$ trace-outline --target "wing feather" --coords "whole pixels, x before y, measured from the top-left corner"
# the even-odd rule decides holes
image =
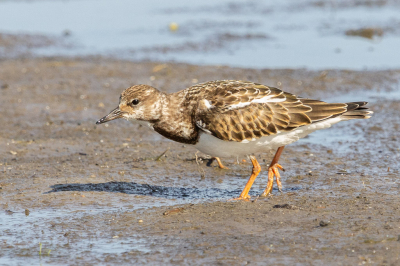
[[[273,135],[281,132],[294,130],[299,127],[341,115],[349,111],[356,110],[357,114],[350,113],[349,118],[357,116],[367,116],[371,113],[363,110],[366,103],[361,102],[353,103],[327,103],[322,101],[298,97],[295,95],[288,93],[276,88],[250,82],[236,81],[214,81],[212,82],[196,85],[205,88],[204,99],[199,99],[199,103],[195,115],[196,125],[203,131],[223,140],[242,142],[246,142],[266,136]]]

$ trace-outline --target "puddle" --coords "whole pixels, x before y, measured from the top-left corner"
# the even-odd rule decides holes
[[[377,88],[370,90],[355,90],[333,96],[325,100],[328,102],[342,102],[363,101],[367,101],[370,105],[378,102],[389,101],[400,101],[400,87],[398,82],[396,85],[392,85],[390,89],[381,89]]]
[[[176,187],[169,187],[144,184],[140,184],[133,182],[113,182],[93,184],[60,184],[52,186],[52,190],[45,193],[53,193],[65,191],[81,191],[94,191],[112,193],[121,193],[152,197],[163,198],[167,200],[163,202],[157,201],[150,205],[147,203],[143,206],[135,205],[135,209],[143,208],[147,208],[155,206],[157,207],[180,204],[191,202],[202,203],[200,202],[226,200],[236,197],[241,193],[241,189],[229,190],[225,189],[228,187],[234,187],[231,182],[228,181],[229,184],[221,185],[226,188],[198,188]],[[261,194],[264,190],[252,189],[250,194],[255,196]],[[291,191],[300,189],[298,187],[294,187],[290,188],[286,188],[283,190]],[[264,181],[263,176],[261,173],[259,180]],[[214,181],[209,182],[217,186]],[[168,199],[173,199],[173,201],[168,201]],[[274,190],[278,191],[276,187]]]
[[[168,187],[144,184],[140,184],[133,182],[107,182],[109,183],[87,184],[60,184],[52,186],[52,190],[46,193],[51,193],[65,191],[87,191],[112,192],[130,194],[145,196],[158,197],[169,199],[217,199],[215,198],[221,199],[228,198],[240,193],[238,190],[230,191],[223,189],[217,188],[201,189],[197,188],[175,187]]]
[[[158,245],[157,239],[139,237],[133,232],[117,232],[109,231],[104,227],[101,232],[93,229],[104,223],[112,223],[117,221],[120,215],[124,216],[123,222],[137,223],[139,217],[134,215],[129,216],[130,212],[140,209],[146,209],[154,207],[169,206],[186,203],[214,202],[223,198],[237,196],[240,190],[226,191],[210,188],[206,189],[172,188],[159,186],[141,185],[135,183],[111,182],[103,184],[63,184],[52,186],[53,190],[47,193],[58,193],[64,191],[96,191],[132,194],[147,196],[137,201],[129,208],[119,206],[99,208],[94,206],[71,210],[51,209],[33,209],[29,211],[0,211],[0,232],[2,232],[0,262],[6,265],[17,263],[30,263],[51,265],[56,261],[72,257],[81,258],[84,262],[86,258],[94,258],[103,259],[109,256],[118,256],[124,253],[135,254],[151,253],[154,245]],[[284,188],[285,192],[299,189],[299,187]],[[263,190],[253,189],[251,194],[260,194]],[[39,256],[40,242],[42,246],[42,254]],[[163,198],[166,200],[160,200],[156,198]],[[153,192],[146,193],[149,189]],[[191,199],[186,202],[185,198]]]
[[[0,230],[2,233],[2,249],[0,252],[1,257],[0,262],[6,265],[14,264],[19,261],[25,263],[28,261],[39,264],[43,262],[46,264],[51,264],[53,257],[62,258],[88,256],[106,256],[109,254],[120,254],[124,252],[150,252],[149,245],[144,239],[141,239],[132,234],[120,238],[111,234],[109,237],[97,236],[95,232],[83,227],[77,230],[71,230],[65,222],[71,220],[71,224],[80,220],[84,220],[86,215],[112,214],[118,212],[109,209],[105,210],[80,210],[70,211],[39,209],[41,210],[31,210],[28,216],[23,212],[18,212],[2,211],[0,214]],[[79,236],[69,237],[70,232]],[[42,247],[41,256],[39,253],[41,242]]]
[[[398,4],[390,2],[378,5],[344,1],[327,2],[318,4],[310,0],[293,2],[288,0],[271,2],[222,0],[217,2],[209,0],[197,2],[151,0],[143,2],[125,0],[107,1],[82,0],[80,1],[0,1],[0,32],[15,34],[21,33],[38,34],[61,38],[68,43],[75,44],[71,47],[52,46],[32,49],[37,55],[64,55],[68,56],[98,54],[133,60],[148,60],[186,62],[196,64],[207,64],[257,68],[297,68],[306,67],[312,69],[340,68],[351,69],[375,69],[400,68],[400,62],[396,56],[400,41],[398,26],[400,22],[400,8]],[[359,30],[365,28],[378,29],[381,34],[370,39],[357,36],[347,36],[346,32]],[[177,23],[179,29],[170,28],[172,22]]]
[[[145,238],[136,236],[134,232],[114,232],[107,229],[96,230],[92,228],[102,227],[101,223],[111,223],[120,216],[124,216],[123,222],[137,223],[139,217],[129,213],[157,207],[172,206],[188,203],[197,204],[207,202],[225,201],[240,194],[240,189],[233,190],[228,188],[235,188],[234,182],[240,187],[244,186],[247,178],[240,178],[229,174],[222,183],[217,183],[214,178],[206,177],[201,183],[202,188],[190,187],[176,179],[165,181],[170,185],[177,185],[176,187],[155,185],[141,184],[133,182],[116,182],[76,184],[59,184],[51,186],[43,195],[51,195],[57,197],[69,197],[62,192],[96,192],[109,194],[109,206],[98,206],[93,202],[89,206],[60,208],[34,208],[29,211],[19,210],[0,210],[0,232],[2,232],[0,255],[0,264],[27,263],[49,265],[57,265],[57,261],[67,260],[72,256],[83,260],[96,258],[102,261],[109,256],[124,256],[124,254],[147,254],[154,251],[154,246],[159,244],[155,238]],[[250,194],[255,195],[262,193],[263,189],[259,187],[255,187]],[[298,190],[299,186],[289,187],[284,188],[285,192]],[[127,197],[112,196],[110,193],[125,193]],[[42,243],[42,256],[39,255],[39,243]],[[213,175],[213,169],[206,170],[208,176]],[[260,177],[260,184],[266,183],[266,178]],[[90,194],[86,194],[88,198],[95,198]],[[188,177],[189,181],[193,183],[193,179]],[[156,178],[152,182],[158,183]],[[188,175],[192,174],[189,170]]]

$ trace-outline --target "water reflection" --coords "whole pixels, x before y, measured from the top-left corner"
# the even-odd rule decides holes
[[[358,1],[279,1],[235,1],[225,0],[216,2],[209,0],[198,2],[149,0],[145,1],[120,0],[116,1],[103,0],[97,1],[83,0],[80,1],[0,1],[0,32],[42,34],[59,37],[65,41],[74,43],[74,46],[58,46],[38,48],[34,49],[37,54],[48,55],[78,55],[99,54],[134,60],[149,59],[163,61],[172,60],[197,64],[211,64],[261,68],[292,68],[305,67],[313,69],[332,68],[358,69],[371,68],[400,68],[400,60],[395,56],[400,45],[400,5],[391,2],[373,1],[363,4]],[[356,33],[370,32],[374,33],[368,38]]]

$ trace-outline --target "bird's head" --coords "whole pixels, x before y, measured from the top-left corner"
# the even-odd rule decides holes
[[[115,119],[122,118],[133,121],[147,121],[151,122],[159,120],[161,113],[162,106],[163,102],[163,93],[152,87],[148,85],[135,85],[125,90],[121,95],[119,102],[119,106],[113,110],[107,115],[102,118],[95,123],[98,124],[104,123]]]

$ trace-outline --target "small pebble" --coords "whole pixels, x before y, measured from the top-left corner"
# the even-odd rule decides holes
[[[329,225],[330,222],[329,221],[325,222],[326,221],[321,220],[319,224],[321,227],[325,227]]]
[[[141,219],[137,221],[140,223],[143,223],[143,220]]]

